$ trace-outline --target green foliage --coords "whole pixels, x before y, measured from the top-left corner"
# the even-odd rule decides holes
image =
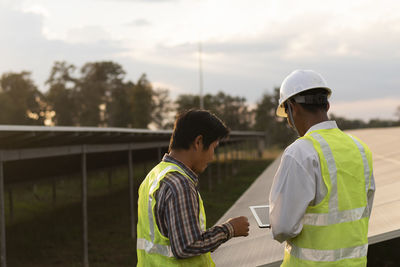
[[[55,113],[52,119],[55,124],[58,125],[68,126],[69,125],[76,125],[78,122],[78,117],[76,95],[75,86],[77,82],[76,78],[72,76],[74,71],[76,69],[74,65],[70,65],[65,62],[56,62],[52,68],[49,79],[45,83],[49,85],[49,89],[46,94],[47,98],[47,104],[48,110],[53,111]]]
[[[80,70],[80,77],[74,76],[76,67],[65,62],[55,62],[46,84],[49,85],[49,90],[46,94],[48,99],[47,105],[47,109],[55,113],[52,119],[55,125],[98,126],[122,127],[147,128],[152,121],[154,114],[153,110],[157,108],[154,103],[158,99],[154,93],[151,84],[147,79],[144,73],[135,85],[132,81],[124,82],[125,72],[120,64],[109,61],[86,63]],[[163,116],[160,113],[165,111],[165,106],[159,109],[158,117]],[[166,105],[164,100],[159,104]]]
[[[220,118],[233,130],[250,130],[252,127],[252,113],[247,105],[245,98],[237,96],[235,97],[229,95],[219,91],[216,95],[209,94],[205,95],[203,99],[204,103],[204,109],[209,110],[215,114]],[[180,95],[176,101],[178,113],[192,108],[198,108],[200,104],[200,99],[198,95],[183,94],[185,95]]]
[[[20,73],[12,73],[12,72],[3,74],[0,79],[0,124],[43,125],[44,123],[46,111],[45,100],[43,95],[34,84],[30,77],[30,72],[24,71]]]
[[[135,86],[130,87],[129,93],[129,97],[131,104],[131,127],[136,128],[147,128],[150,123],[152,119],[153,103],[153,92],[151,84],[147,79],[146,74],[142,74]]]
[[[107,125],[115,127],[126,127],[130,124],[131,120],[131,112],[129,98],[129,89],[135,86],[131,83],[128,83],[114,89],[111,93],[110,99],[107,105]]]
[[[367,122],[365,122],[359,119],[355,119],[353,120],[344,118],[344,117],[335,116],[334,114],[331,114],[330,117],[333,120],[335,120],[339,128],[343,130],[351,129],[372,128],[378,128],[391,127],[400,126],[400,121],[398,122],[390,120],[372,119]]]
[[[54,63],[47,81],[48,91],[42,94],[31,79],[29,72],[13,73],[4,73],[0,79],[0,124],[44,125],[46,122],[55,125],[74,126],[122,127],[168,129],[173,128],[174,114],[193,108],[199,108],[200,104],[199,95],[189,94],[180,94],[174,102],[170,101],[168,89],[154,88],[144,73],[135,83],[131,81],[125,81],[126,72],[120,64],[110,61],[88,62],[79,69],[73,65],[64,61]],[[204,95],[204,108],[211,111],[219,117],[233,130],[249,130],[266,131],[266,145],[277,145],[283,148],[295,139],[295,132],[289,128],[285,119],[275,117],[275,112],[279,97],[279,88],[275,88],[272,93],[265,93],[256,104],[256,108],[250,108],[245,97],[232,96],[223,92]],[[373,119],[368,122],[360,120],[352,120],[332,115],[332,119],[337,120],[339,127],[343,129],[349,129],[375,127],[388,127],[400,125],[400,105],[395,112],[399,121]]]
[[[158,89],[153,90],[153,102],[154,104],[152,114],[152,122],[157,129],[172,129],[173,127],[174,119],[172,115],[173,110],[174,110],[172,106],[172,102],[169,97],[169,89],[158,88]]]
[[[100,62],[86,63],[81,69],[82,76],[77,86],[78,98],[77,98],[80,122],[79,124],[85,126],[105,126],[107,119],[107,106],[110,101],[110,97],[113,91],[120,89],[123,85],[123,81],[125,73],[121,65],[110,61]]]
[[[275,114],[279,99],[279,88],[275,88],[273,94],[265,93],[262,98],[260,102],[258,102],[255,111],[255,124],[254,129],[258,131],[266,131],[266,140],[267,146],[276,145],[283,147],[287,146],[290,143],[297,137],[294,130],[290,129],[285,119],[281,118],[278,118]]]

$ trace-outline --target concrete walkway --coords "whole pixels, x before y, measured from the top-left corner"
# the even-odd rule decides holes
[[[232,239],[218,248],[212,255],[212,257],[217,266],[224,266],[228,267],[241,266],[261,266],[267,263],[271,263],[279,261],[283,258],[283,252],[284,246],[278,242],[273,240],[270,229],[262,229],[258,228],[257,223],[251,213],[249,206],[254,205],[264,205],[268,203],[268,198],[274,175],[280,163],[280,156],[266,169],[248,189],[220,219],[217,224],[223,223],[230,218],[238,216],[246,216],[249,218],[250,228],[249,236],[236,238]]]

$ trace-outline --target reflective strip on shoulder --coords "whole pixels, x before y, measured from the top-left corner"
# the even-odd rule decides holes
[[[369,215],[368,211],[368,207],[362,207],[354,209],[342,211],[338,211],[327,213],[306,213],[302,220],[303,225],[324,226],[331,225],[341,223],[359,220]]]
[[[153,201],[152,194],[160,180],[165,174],[171,170],[179,171],[183,171],[178,167],[173,165],[169,165],[159,173],[159,174],[153,182],[150,188],[149,194],[148,211],[149,220],[150,232],[150,236],[152,241],[154,241],[154,222],[152,208],[152,203]]]
[[[350,135],[349,135],[355,143],[357,146],[361,155],[363,162],[364,168],[365,182],[365,186],[366,192],[368,192],[370,180],[369,178],[370,176],[370,169],[365,150],[362,144],[354,137]]]
[[[314,132],[309,135],[312,137],[319,143],[324,157],[327,163],[328,170],[330,178],[331,185],[331,189],[329,201],[329,208],[330,212],[333,212],[338,210],[338,204],[337,183],[337,171],[336,164],[334,159],[333,154],[329,145],[326,141],[319,133],[315,132]]]
[[[174,257],[171,247],[169,246],[157,244],[152,243],[152,242],[147,240],[143,238],[138,238],[137,241],[137,249],[144,250],[148,253],[153,253],[162,255],[168,257]]]
[[[205,219],[202,211],[200,209],[200,225],[202,230],[204,231],[206,230],[205,225]]]
[[[303,260],[307,260],[317,262],[326,262],[337,261],[345,259],[358,258],[365,257],[367,256],[368,244],[360,246],[344,248],[339,249],[335,250],[320,250],[304,248],[300,248],[293,245],[287,242],[285,248],[287,252],[291,255],[295,257]]]

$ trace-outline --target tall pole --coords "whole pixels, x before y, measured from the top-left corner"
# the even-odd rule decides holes
[[[200,99],[200,109],[204,109],[203,94],[203,78],[202,61],[202,44],[200,40],[199,42],[199,81]]]

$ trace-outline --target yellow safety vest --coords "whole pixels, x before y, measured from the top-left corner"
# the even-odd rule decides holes
[[[368,147],[358,139],[344,133],[338,128],[312,131],[302,138],[311,141],[319,156],[323,181],[327,189],[327,193],[323,200],[314,206],[309,206],[302,220],[303,228],[299,235],[291,239],[287,240],[284,259],[281,266],[298,266],[317,267],[340,266],[353,267],[366,266],[367,261],[368,237],[367,239],[370,210],[373,207],[368,207],[367,193],[371,186],[372,164],[372,156]]]
[[[153,194],[158,190],[160,183],[167,173],[177,171],[189,179],[191,179],[178,165],[166,162],[161,162],[151,170],[140,186],[139,191],[138,210],[137,239],[137,266],[167,266],[198,267],[211,267],[215,265],[211,258],[210,252],[208,253],[185,259],[178,259],[174,257],[168,237],[162,235],[159,230],[155,219],[154,212],[156,204],[156,200]],[[205,221],[206,221],[204,205],[199,193],[199,208],[200,206],[199,219],[202,228],[205,232],[206,228]]]

